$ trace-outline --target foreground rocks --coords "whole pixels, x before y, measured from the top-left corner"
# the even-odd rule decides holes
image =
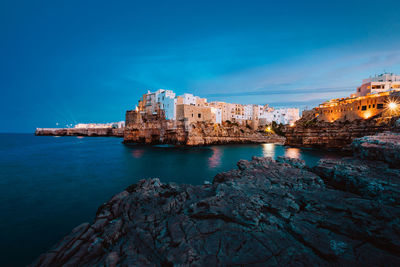
[[[380,160],[384,161],[388,163],[392,166],[400,168],[400,133],[394,133],[386,132],[371,136],[366,136],[361,138],[355,139],[352,144],[352,148],[355,155],[363,159],[376,160]]]
[[[77,227],[54,247],[35,262],[32,266],[174,266],[215,266],[219,265],[274,266],[317,266],[370,265],[400,266],[400,204],[399,199],[400,169],[389,169],[385,163],[377,165],[373,162],[358,159],[322,160],[315,168],[308,168],[303,161],[284,158],[273,159],[253,157],[252,161],[238,161],[238,169],[218,174],[212,184],[199,186],[170,184],[163,184],[157,179],[143,180],[129,187],[99,208],[93,223],[85,223]]]

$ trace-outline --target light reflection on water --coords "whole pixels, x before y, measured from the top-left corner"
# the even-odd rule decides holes
[[[301,153],[300,149],[298,148],[286,148],[285,155],[286,157],[300,159]]]
[[[132,151],[132,153],[133,157],[138,159],[142,157],[145,151],[142,149],[136,149]]]
[[[266,157],[270,157],[274,158],[275,156],[275,144],[262,144],[262,148],[263,156]]]
[[[220,166],[221,164],[221,160],[222,152],[220,147],[218,147],[214,146],[216,147],[211,147],[212,152],[213,151],[212,155],[209,159],[208,162],[209,168],[215,168]]]

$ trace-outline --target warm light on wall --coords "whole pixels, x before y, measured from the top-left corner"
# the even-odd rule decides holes
[[[363,116],[364,118],[365,119],[369,119],[367,118],[371,117],[371,113],[372,112],[369,111],[365,112]]]

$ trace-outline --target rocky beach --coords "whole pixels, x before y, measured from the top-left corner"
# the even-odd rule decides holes
[[[353,141],[354,157],[335,160],[323,159],[315,167],[309,168],[302,160],[280,157],[275,160],[267,157],[255,157],[250,161],[242,160],[237,163],[238,168],[215,176],[212,183],[198,186],[160,182],[158,178],[142,180],[113,197],[99,208],[93,222],[80,224],[72,232],[34,262],[31,266],[98,266],[170,266],[179,265],[186,266],[223,265],[278,266],[320,265],[329,266],[369,265],[399,266],[400,262],[400,196],[400,168],[396,161],[399,154],[400,134],[386,133],[379,135],[360,138]]]

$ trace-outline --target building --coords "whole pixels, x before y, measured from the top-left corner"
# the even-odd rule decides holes
[[[353,94],[349,97],[337,99],[333,99],[320,104],[316,111],[315,115],[320,120],[331,122],[338,120],[343,121],[347,120],[351,121],[359,119],[367,119],[387,111],[388,115],[398,109],[400,105],[397,104],[400,93],[400,76],[398,75],[384,73],[386,74],[376,75],[372,78],[364,79],[362,85],[358,87],[355,94]]]
[[[396,75],[392,73],[383,73],[385,74],[376,75],[367,79],[364,79],[361,86],[357,88],[357,91],[355,96],[359,97],[362,96],[366,96],[370,94],[374,94],[391,91],[394,90],[400,90],[400,75]]]
[[[125,121],[118,121],[120,122],[104,123],[80,123],[75,125],[74,128],[84,129],[88,129],[105,128],[124,128],[125,126]]]
[[[298,119],[298,109],[289,109],[284,112],[283,110],[273,110],[267,105],[256,105],[250,104],[246,105],[216,101],[208,103],[206,98],[202,98],[188,93],[178,96],[171,90],[160,89],[154,92],[149,91],[141,97],[136,111],[142,114],[152,115],[163,114],[167,120],[186,121],[190,123],[195,122],[203,121],[215,123],[220,123],[228,121],[244,125],[251,125],[254,129],[259,123],[259,119],[265,123],[275,121],[287,124]],[[273,115],[271,112],[275,112]]]
[[[182,104],[178,104],[176,107],[176,120],[180,121],[184,121],[189,123],[202,122],[216,122],[216,118],[212,111],[210,107],[204,107],[192,105]]]
[[[267,108],[262,114],[260,117],[260,124],[264,125],[265,124],[269,124],[273,122],[275,122],[279,124],[292,124],[300,118],[299,108],[283,108],[275,109]]]
[[[171,90],[165,90],[157,94],[157,101],[159,104],[159,108],[163,109],[165,112],[165,116],[167,120],[175,120],[176,118],[176,104],[177,100],[175,97],[175,93]]]

